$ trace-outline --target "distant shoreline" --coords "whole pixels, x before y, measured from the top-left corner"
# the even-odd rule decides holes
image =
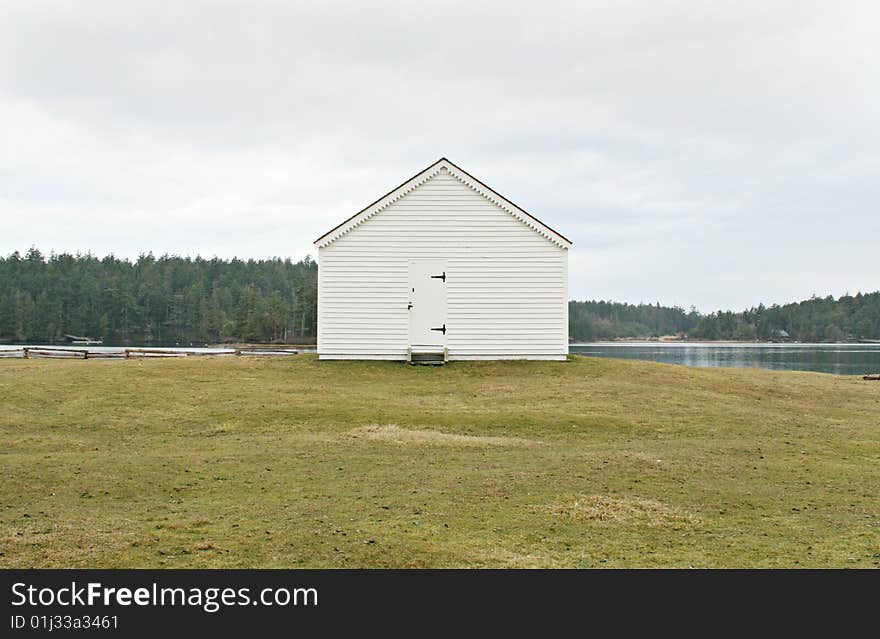
[[[67,342],[23,343],[4,342],[0,341],[0,349],[10,349],[26,347],[46,347],[75,349],[106,350],[153,348],[173,350],[207,350],[216,349],[220,350],[251,349],[297,349],[303,352],[315,352],[317,348],[316,344],[304,344],[250,343],[196,344],[155,344],[137,343],[121,344],[105,343],[89,345],[83,345]],[[579,346],[602,345],[607,346],[622,345],[708,345],[801,346],[825,345],[830,346],[880,346],[880,341],[839,341],[829,342],[773,341],[739,340],[675,339],[649,338],[620,338],[608,340],[582,341],[570,341],[568,346]]]

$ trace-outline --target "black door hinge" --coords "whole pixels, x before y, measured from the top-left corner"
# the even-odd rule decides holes
[[[441,328],[431,328],[430,330],[434,331],[438,331],[445,335],[446,331],[446,329],[445,322]]]
[[[438,275],[430,276],[431,279],[441,279],[445,284],[446,278],[445,270],[442,274],[443,275]]]

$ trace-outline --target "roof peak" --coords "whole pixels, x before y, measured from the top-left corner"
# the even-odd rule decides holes
[[[437,173],[429,173],[441,164],[445,164],[464,183],[551,241],[565,248],[571,245],[571,241],[464,170],[447,158],[443,156],[366,207],[353,215],[314,241],[314,244],[320,248],[326,246],[433,177]]]

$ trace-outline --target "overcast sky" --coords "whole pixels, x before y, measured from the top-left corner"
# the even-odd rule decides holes
[[[0,0],[0,253],[37,246],[45,252],[86,252],[134,257],[143,252],[255,257],[314,255],[313,239],[443,155],[573,240],[570,258],[570,297],[698,306],[702,311],[880,289],[880,4],[873,2],[512,2],[192,2]]]

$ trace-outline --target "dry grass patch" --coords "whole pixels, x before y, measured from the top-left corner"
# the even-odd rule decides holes
[[[540,511],[561,519],[579,522],[594,522],[655,527],[685,526],[698,526],[703,523],[701,518],[693,514],[658,501],[636,497],[605,495],[580,495],[573,498],[565,499],[549,505],[539,507]]]
[[[554,567],[561,567],[559,563],[547,556],[509,548],[501,547],[497,545],[489,547],[468,548],[466,552],[467,562],[461,565],[470,565],[480,568],[489,568],[532,569]]]
[[[358,428],[350,432],[353,437],[373,441],[387,442],[402,445],[460,446],[467,447],[489,447],[530,446],[537,445],[536,441],[523,438],[512,437],[482,436],[451,434],[435,430],[402,428],[393,424],[386,425],[371,425]]]

